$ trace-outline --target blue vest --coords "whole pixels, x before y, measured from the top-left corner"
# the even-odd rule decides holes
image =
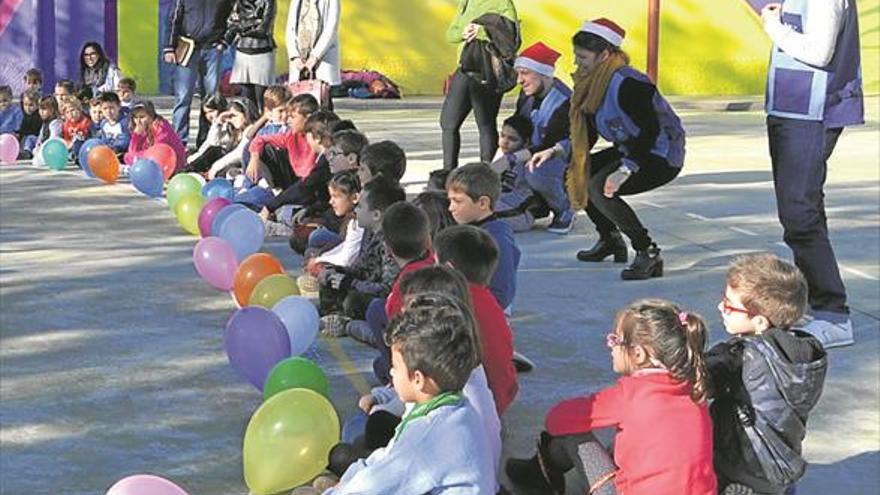
[[[605,94],[604,101],[597,110],[595,116],[596,130],[601,137],[610,142],[627,157],[631,156],[624,143],[638,136],[641,130],[619,105],[619,89],[625,79],[632,78],[645,82],[651,82],[647,76],[627,65],[620,68],[612,76]],[[650,151],[652,154],[666,159],[670,166],[677,168],[683,167],[685,151],[685,132],[680,120],[666,100],[656,90],[653,100],[653,106],[658,118],[660,131]]]
[[[765,109],[768,115],[792,119],[820,121],[829,129],[864,123],[864,115],[860,59],[858,19],[855,0],[847,0],[841,27],[831,62],[826,67],[815,67],[799,61],[784,52],[776,44],[772,49],[766,89]],[[783,5],[782,22],[801,34],[806,23],[807,8],[810,0],[786,0]]]

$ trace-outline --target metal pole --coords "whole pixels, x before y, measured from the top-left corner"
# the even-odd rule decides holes
[[[658,78],[658,64],[659,42],[660,6],[660,0],[648,0],[649,5],[648,20],[647,75],[656,85]]]

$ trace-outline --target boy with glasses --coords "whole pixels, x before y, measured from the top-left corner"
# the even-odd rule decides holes
[[[726,288],[718,307],[726,330],[732,338],[713,347],[707,354],[707,366],[713,398],[711,409],[714,431],[714,462],[720,493],[727,495],[778,494],[790,493],[795,482],[805,473],[806,462],[801,453],[808,414],[820,398],[827,369],[826,353],[819,340],[795,326],[802,317],[807,306],[807,282],[797,267],[770,254],[760,254],[737,258],[728,270]]]

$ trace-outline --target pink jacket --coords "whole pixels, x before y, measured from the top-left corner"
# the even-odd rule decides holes
[[[166,119],[158,118],[153,122],[151,132],[147,134],[132,133],[129,148],[124,157],[124,162],[130,166],[151,146],[158,143],[164,143],[170,146],[174,150],[177,157],[177,171],[181,170],[185,166],[186,160],[186,151],[182,142],[175,132],[170,123]]]

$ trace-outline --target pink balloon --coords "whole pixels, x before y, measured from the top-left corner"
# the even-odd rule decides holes
[[[231,201],[222,197],[215,197],[206,202],[199,215],[198,222],[199,229],[202,237],[207,237],[212,235],[211,228],[213,220],[216,214],[227,205],[231,204]]]
[[[106,493],[106,495],[188,495],[187,492],[172,482],[158,476],[141,474],[127,477],[115,483]]]
[[[194,248],[193,259],[196,269],[202,278],[212,286],[220,290],[229,291],[233,288],[234,279],[238,264],[237,258],[233,248],[226,240],[216,237],[207,237],[200,240]]]
[[[0,162],[5,163],[12,163],[17,160],[20,148],[17,138],[12,134],[2,134],[0,137]]]

